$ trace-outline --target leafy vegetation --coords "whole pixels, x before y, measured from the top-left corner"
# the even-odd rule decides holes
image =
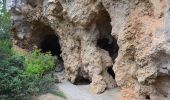
[[[1,62],[0,67],[0,85],[0,100],[2,99],[6,100],[10,99],[8,100],[18,100],[23,99],[21,100],[28,99],[30,96],[35,95],[42,93],[48,92],[49,89],[50,91],[50,87],[52,84],[53,80],[50,74],[44,76],[38,77],[34,75],[29,75],[24,74],[25,70],[24,62],[25,58],[22,56],[18,56],[14,55],[5,60]]]
[[[5,6],[0,5],[1,6],[0,13],[0,58],[3,59],[4,57],[5,56],[10,55],[12,54],[12,50],[10,49],[12,45],[11,43],[10,36],[10,28],[11,24],[10,19],[8,15],[5,10]],[[5,0],[2,1],[3,5],[5,5]]]
[[[53,84],[54,83],[54,79],[52,78],[52,74],[47,72],[51,70],[47,68],[51,68],[54,66],[50,67],[47,67],[45,68],[41,66],[39,66],[41,70],[35,71],[34,73],[34,68],[37,64],[36,61],[34,65],[31,61],[37,59],[42,60],[38,57],[43,58],[47,57],[46,60],[47,64],[49,61],[51,65],[54,65],[54,62],[51,60],[53,58],[49,55],[51,54],[40,54],[40,52],[38,51],[36,51],[29,55],[29,58],[26,57],[28,56],[21,56],[17,54],[13,54],[12,56],[8,57],[4,60],[0,61],[0,100],[20,100],[29,99],[31,96],[40,94],[48,92],[51,92],[51,88],[50,88]],[[30,65],[31,65],[31,71],[26,69],[28,68],[27,64]],[[41,65],[45,63],[44,62],[42,63],[41,61],[37,63]],[[31,58],[33,54],[34,58]],[[44,74],[46,75],[42,75],[42,71]],[[63,94],[59,94],[59,96],[61,95]],[[31,62],[31,64],[28,63]],[[41,71],[41,76],[40,74]],[[49,57],[50,59],[48,59]],[[27,62],[26,60],[27,58]],[[36,57],[38,58],[35,58]]]
[[[48,53],[44,54],[39,51],[41,50],[35,50],[31,55],[27,55],[25,60],[26,68],[26,74],[32,75],[35,74],[33,75],[37,74],[35,75],[42,75],[46,73],[44,72],[47,72],[53,69],[55,65],[54,60],[54,58],[50,55],[52,54]]]
[[[11,57],[8,58],[8,59],[1,61],[0,68],[0,81],[1,79],[0,84],[1,84],[0,87],[0,94],[2,95],[1,98],[1,100],[4,96],[4,98],[9,96],[10,97],[14,97],[11,95],[15,95],[16,92],[16,94],[20,94],[19,92],[23,93],[22,92],[17,90],[20,90],[21,87],[20,87],[22,84],[22,80],[24,77],[22,76],[23,70],[22,70],[24,66],[23,63],[24,60],[23,57],[19,57],[13,56]]]
[[[10,40],[1,40],[0,43],[0,52],[2,56],[2,52],[3,54],[12,55],[12,50],[11,49],[12,45]],[[1,59],[1,55],[0,57]]]

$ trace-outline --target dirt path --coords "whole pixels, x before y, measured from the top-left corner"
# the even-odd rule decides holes
[[[65,81],[56,85],[63,93],[64,93],[68,100],[119,100],[120,94],[119,89],[117,88],[109,90],[107,90],[107,91],[103,93],[98,95],[96,94],[91,93],[89,90],[89,85],[74,85],[68,82],[69,81]]]
[[[56,96],[50,93],[49,93],[42,95],[37,98],[36,100],[65,100],[63,98]]]
[[[120,92],[119,88],[116,88],[108,90],[101,94],[95,94],[91,93],[89,89],[89,85],[74,85],[66,80],[64,74],[65,76],[64,72],[60,72],[62,73],[56,73],[56,77],[58,77],[58,79],[59,79],[61,83],[57,83],[53,89],[55,89],[55,88],[60,90],[60,91],[64,93],[64,94],[67,98],[67,100],[120,100]],[[41,96],[40,96],[38,100],[65,100],[65,99],[58,97],[52,94],[46,94]]]

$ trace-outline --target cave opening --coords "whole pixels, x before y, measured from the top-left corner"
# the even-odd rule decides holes
[[[42,4],[42,1],[40,0],[28,0],[25,2],[33,8],[35,8],[39,5],[37,4]]]
[[[87,78],[85,78],[80,76],[78,77],[77,77],[74,83],[76,85],[88,85],[92,82]]]
[[[44,53],[49,52],[53,55],[51,56],[57,56],[60,60],[63,58],[60,57],[61,51],[61,47],[60,46],[58,37],[54,34],[52,34],[44,36],[44,38],[41,43],[40,45],[41,51]]]
[[[112,68],[112,66],[108,68],[107,71],[112,77],[114,80],[115,78],[115,74]]]
[[[111,34],[112,31],[111,20],[110,16],[106,9],[102,9],[99,14],[99,16],[96,21],[96,24],[99,31],[100,35],[97,42],[97,46],[107,51],[108,51],[109,54],[113,61],[113,63],[116,58],[117,58],[119,47],[117,43],[117,41]]]
[[[118,54],[119,46],[118,46],[116,38],[114,38],[111,34],[112,31],[111,20],[110,16],[107,10],[103,7],[103,10],[102,8],[99,14],[99,16],[96,21],[96,25],[98,29],[100,34],[98,39],[97,41],[97,45],[98,47],[107,51],[108,51],[109,54],[112,59],[112,60],[114,64],[116,57],[117,59]],[[107,72],[111,75],[114,80],[115,78],[115,74],[112,68],[113,67],[109,67],[107,70]]]
[[[63,60],[61,56],[60,56],[62,52],[61,49],[59,42],[59,38],[54,34],[47,34],[49,35],[45,35],[43,39],[41,40],[40,47],[42,53],[50,52],[53,57],[54,55],[56,67],[55,69],[55,72],[62,72],[64,69]]]
[[[148,95],[146,95],[145,99],[148,100],[150,100],[150,96]]]
[[[114,63],[114,61],[117,57],[118,56],[118,52],[119,48],[117,44],[117,40],[113,38],[112,37],[111,44],[109,40],[110,39],[105,38],[101,38],[103,39],[99,39],[97,42],[97,45],[101,48],[107,51],[108,51],[109,54],[113,61]]]

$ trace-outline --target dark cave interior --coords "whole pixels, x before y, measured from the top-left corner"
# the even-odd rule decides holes
[[[97,42],[97,45],[101,48],[107,51],[108,51],[109,54],[113,61],[114,63],[114,61],[117,57],[118,56],[118,52],[119,48],[117,44],[117,40],[113,38],[112,42],[110,43],[109,44],[109,39],[105,38],[101,39],[100,38]]]
[[[113,63],[114,64],[116,57],[117,59],[119,47],[117,43],[117,41],[111,34],[112,31],[111,20],[110,16],[106,9],[102,9],[99,14],[100,14],[96,21],[96,24],[98,29],[100,33],[100,35],[97,41],[97,45],[98,47],[107,51],[108,51],[109,54],[112,59]],[[112,77],[114,80],[115,78],[115,74],[112,68],[112,66],[108,68],[107,71]]]
[[[58,37],[54,34],[50,34],[45,36],[44,35],[44,39],[43,37],[41,44],[40,42],[40,48],[43,53],[47,52],[51,52],[52,56],[57,56],[60,61],[62,58],[60,55],[61,53],[61,47],[60,46]]]
[[[75,82],[73,83],[76,85],[88,85],[92,82],[88,79],[83,77],[78,76],[80,77],[76,78]]]
[[[109,67],[107,70],[107,72],[111,75],[114,80],[115,78],[115,74],[112,68],[113,67]]]

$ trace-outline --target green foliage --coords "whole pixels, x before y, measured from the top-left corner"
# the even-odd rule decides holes
[[[44,76],[26,75],[25,72],[25,67],[24,63],[25,59],[23,56],[14,55],[7,59],[0,62],[1,63],[0,66],[0,100],[20,100],[29,99],[30,96],[48,92],[50,89],[50,88],[54,81],[51,74],[44,75]]]
[[[22,57],[13,56],[5,60],[1,61],[0,68],[0,81],[1,79],[0,84],[1,84],[0,87],[0,92],[1,98],[0,96],[1,100],[2,98],[6,98],[15,96],[18,97],[17,93],[18,94],[20,94],[23,92],[19,91],[22,87],[21,88],[22,84],[22,80],[24,79],[24,76],[22,76],[24,65],[23,66],[24,58]]]
[[[6,0],[3,0],[3,5],[1,10],[0,11],[1,15],[0,13],[0,59],[3,59],[7,57],[5,56],[8,56],[12,54],[11,46],[12,48],[12,46],[10,38],[10,30],[11,24],[10,19],[5,9],[5,4]]]
[[[49,74],[39,77],[33,75],[29,75],[29,77],[27,74],[27,77],[25,81],[25,85],[26,87],[25,88],[27,93],[29,93],[29,95],[35,95],[49,92],[51,88],[52,84],[53,86],[54,79],[52,78],[52,74]]]
[[[0,40],[0,53],[3,54],[1,53],[9,55],[13,54],[12,53],[12,49],[11,51],[12,45],[10,40]],[[0,58],[1,58],[1,57],[0,56]]]
[[[21,56],[18,54],[14,54],[16,55],[9,56],[5,59],[0,61],[0,100],[25,100],[30,99],[31,96],[40,94],[48,92],[50,92],[51,88],[51,84],[52,86],[54,82],[54,78],[53,80],[52,76],[53,75],[46,72],[51,70],[54,66],[54,61],[53,57],[49,54],[42,54],[39,50],[35,50],[33,53]],[[43,67],[39,69],[41,70],[37,70],[35,66],[41,67]],[[7,46],[7,47],[10,51],[11,49],[10,45],[9,47]],[[59,97],[61,94],[59,95],[58,93]],[[40,65],[42,66],[37,66]],[[41,75],[44,74],[46,75]]]
[[[10,39],[10,33],[11,33],[10,29],[11,25],[11,21],[9,16],[7,12],[6,11],[5,6],[6,4],[6,0],[3,0],[3,8],[4,9],[0,10],[1,13],[0,18],[0,39],[2,40],[6,39]]]
[[[24,58],[27,58],[25,59],[26,69],[26,74],[31,75],[40,75],[44,74],[49,71],[53,69],[55,65],[54,60],[54,58],[50,55],[52,54],[48,53],[44,54],[39,51],[41,50],[36,50],[32,53],[30,54],[32,55],[28,55]]]

